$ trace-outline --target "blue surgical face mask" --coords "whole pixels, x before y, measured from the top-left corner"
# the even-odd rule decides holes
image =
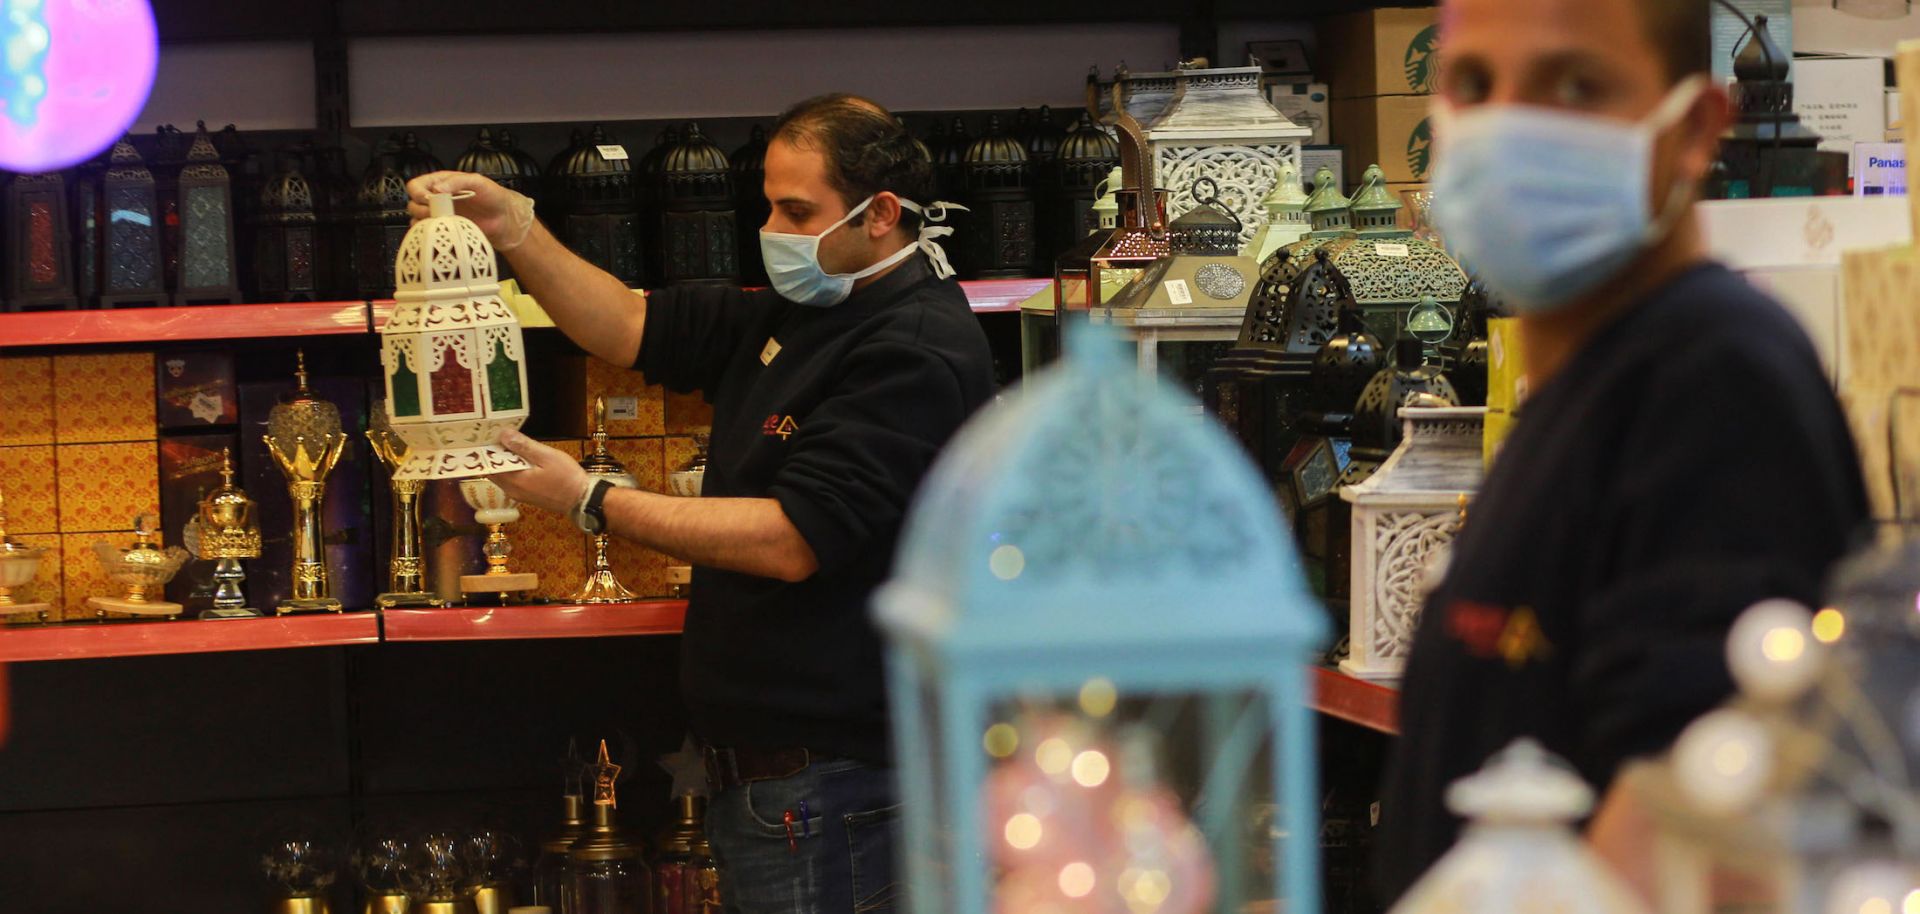
[[[761,229],[760,236],[762,256],[772,287],[784,298],[797,304],[819,307],[831,307],[846,300],[857,280],[879,273],[919,251],[926,251],[937,276],[943,279],[951,277],[954,272],[936,239],[953,233],[952,227],[933,225],[945,219],[947,209],[966,209],[955,204],[937,202],[926,208],[905,199],[899,201],[901,208],[922,215],[922,225],[917,240],[871,266],[853,273],[828,274],[818,260],[818,249],[821,239],[847,224],[870,206],[874,198],[870,196],[833,225],[816,235],[777,233]]]
[[[1518,105],[1481,106],[1457,113],[1444,108],[1437,114],[1433,218],[1449,249],[1520,314],[1550,312],[1595,290],[1629,266],[1641,252],[1664,239],[1689,205],[1691,184],[1679,182],[1666,193],[1662,213],[1652,213],[1649,201],[1656,139],[1685,116],[1705,86],[1701,76],[1678,83],[1648,119],[1631,122]]]

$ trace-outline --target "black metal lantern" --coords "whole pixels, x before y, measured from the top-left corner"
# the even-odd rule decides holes
[[[16,175],[7,186],[7,279],[5,304],[8,311],[69,310],[77,305],[73,284],[72,255],[69,243],[71,223],[66,183],[61,172]]]
[[[234,238],[234,213],[231,178],[202,123],[188,152],[178,180],[179,241],[176,280],[173,301],[174,305],[225,304],[240,302]]]
[[[1735,80],[1730,93],[1738,115],[1734,124],[1724,136],[1716,184],[1717,196],[1724,198],[1807,196],[1825,192],[1819,164],[1819,135],[1804,125],[1794,110],[1794,91],[1789,76],[1790,56],[1774,43],[1768,31],[1767,16],[1755,15],[1753,33],[1734,61]]]
[[[931,148],[934,154],[934,173],[937,190],[942,197],[950,199],[964,194],[966,186],[965,179],[965,165],[973,140],[969,134],[964,119],[957,114],[952,120],[943,145]]]
[[[1459,319],[1462,326],[1441,347],[1444,371],[1454,386],[1463,406],[1486,406],[1489,386],[1489,319],[1504,315],[1504,307],[1482,281],[1471,277],[1459,305]]]
[[[962,242],[964,269],[969,278],[990,278],[1030,276],[1037,262],[1034,225],[1035,209],[1031,168],[1025,149],[1004,130],[997,115],[990,117],[987,133],[970,144],[963,157],[962,175],[967,211]]]
[[[429,173],[443,170],[444,166],[431,152],[422,146],[416,134],[408,130],[400,137],[394,156],[394,166],[406,182]]]
[[[1052,161],[1066,138],[1068,131],[1056,124],[1052,108],[1043,104],[1033,118],[1033,122],[1022,138],[1030,160],[1039,163]]]
[[[523,182],[521,164],[514,156],[495,144],[491,130],[481,126],[476,137],[456,161],[455,170],[482,175],[507,188],[525,194],[531,189]]]
[[[769,283],[759,245],[759,232],[771,216],[771,206],[764,193],[765,161],[768,144],[768,135],[765,126],[756,124],[753,128],[749,141],[730,156],[733,178],[734,200],[741,280],[749,286],[764,286]]]
[[[70,186],[70,213],[74,223],[72,242],[72,259],[77,308],[97,307],[100,290],[101,250],[103,227],[107,215],[102,199],[103,174],[108,166],[110,152],[104,152],[75,168]]]
[[[575,253],[633,287],[641,286],[644,272],[640,246],[638,201],[635,169],[624,148],[614,143],[597,124],[559,170],[557,176],[563,188],[564,238]]]
[[[287,155],[282,157],[280,170],[266,182],[261,194],[255,232],[255,280],[263,296],[276,301],[310,301],[315,299],[319,286],[318,223],[313,186],[300,170],[297,156]]]
[[[1316,355],[1310,373],[1309,407],[1329,416],[1352,413],[1367,386],[1387,363],[1387,352],[1377,337],[1368,332],[1356,308],[1341,307],[1338,312],[1338,332],[1324,344]]]
[[[1120,163],[1119,144],[1108,132],[1094,125],[1089,114],[1082,112],[1078,121],[1058,145],[1047,173],[1051,180],[1051,198],[1044,211],[1042,222],[1048,249],[1055,251],[1065,251],[1100,226],[1092,207],[1098,197],[1099,186]]]
[[[688,123],[679,144],[668,151],[662,161],[660,178],[663,281],[669,285],[704,283],[738,285],[739,277],[732,169],[724,152],[703,135],[697,123]]]
[[[584,144],[586,135],[583,130],[576,128],[570,131],[568,145],[556,154],[549,162],[544,171],[543,186],[546,192],[546,199],[561,204],[564,208],[565,194],[565,183],[562,177],[562,172],[566,165]]]
[[[100,274],[100,305],[105,308],[158,306],[167,303],[163,270],[162,241],[155,178],[129,139],[123,139],[112,147],[101,193],[106,215],[102,227],[102,268]]]
[[[1399,444],[1403,432],[1398,410],[1417,394],[1433,398],[1435,405],[1460,406],[1458,394],[1439,366],[1426,362],[1424,345],[1410,335],[1396,340],[1393,365],[1382,369],[1367,385],[1357,403],[1353,420],[1351,461],[1342,480],[1343,484],[1356,485],[1371,476]]]
[[[356,285],[361,297],[376,299],[392,298],[394,290],[394,266],[401,242],[409,226],[407,179],[398,168],[394,153],[390,151],[377,154],[370,163],[358,189],[353,261]]]
[[[357,287],[353,267],[358,184],[350,173],[345,150],[337,145],[310,148],[311,161],[305,171],[313,192],[317,222],[316,252],[319,258],[319,294],[328,299],[351,296]]]

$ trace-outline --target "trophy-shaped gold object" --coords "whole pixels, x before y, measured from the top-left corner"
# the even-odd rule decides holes
[[[425,589],[425,563],[421,545],[421,524],[419,500],[427,481],[423,479],[403,479],[396,476],[391,480],[392,536],[389,564],[389,585],[387,591],[376,597],[375,602],[380,608],[444,606],[444,601]],[[385,404],[371,410],[370,424],[366,436],[379,460],[392,472],[398,470],[407,459],[408,445],[392,428]]]
[[[189,558],[187,551],[179,546],[161,548],[156,519],[150,515],[142,515],[135,520],[135,543],[128,548],[118,548],[101,541],[93,544],[96,555],[110,578],[125,589],[120,597],[89,597],[87,601],[103,619],[108,610],[144,616],[178,617],[183,609],[182,604],[153,599],[148,595],[159,593]]]
[[[258,610],[248,607],[241,586],[246,578],[240,560],[256,558],[261,554],[261,535],[253,516],[254,502],[232,482],[234,475],[230,450],[223,449],[222,485],[204,497],[195,516],[188,521],[182,537],[188,551],[198,558],[215,561],[213,576],[216,584],[212,608],[201,613],[202,619],[248,618],[262,615]]]
[[[462,479],[459,489],[467,503],[475,509],[475,520],[488,528],[488,536],[482,550],[488,567],[483,574],[460,576],[460,587],[464,593],[498,593],[503,603],[507,601],[510,593],[528,591],[538,588],[538,577],[535,573],[513,572],[509,567],[511,544],[504,530],[504,525],[518,521],[521,515],[515,501],[488,478]]]
[[[49,603],[17,602],[12,595],[13,590],[24,586],[34,579],[45,550],[20,543],[6,535],[5,524],[4,497],[0,495],[0,615],[18,614],[23,621],[46,621],[51,607]]]
[[[611,603],[632,601],[637,597],[616,579],[610,564],[608,535],[604,532],[588,536],[592,552],[592,562],[587,580],[570,598],[575,603]],[[580,462],[589,476],[606,480],[620,488],[638,488],[637,480],[620,464],[612,458],[607,448],[606,404],[603,398],[595,397],[593,417],[592,451]]]
[[[277,606],[277,613],[305,611],[341,611],[343,604],[329,596],[329,581],[323,542],[322,513],[326,479],[342,456],[347,443],[337,406],[316,398],[309,389],[303,351],[298,352],[297,391],[270,411],[265,444],[287,480],[295,514],[292,597]]]

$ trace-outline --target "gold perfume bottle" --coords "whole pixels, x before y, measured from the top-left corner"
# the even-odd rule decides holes
[[[29,583],[34,579],[46,550],[25,545],[6,535],[6,517],[4,509],[4,497],[0,495],[0,614],[22,621],[46,622],[51,606],[45,603],[15,601],[12,591]]]
[[[585,604],[629,602],[637,596],[618,581],[610,565],[608,533],[588,535],[592,559],[588,579],[570,598],[572,602]],[[637,488],[637,481],[622,465],[612,458],[607,447],[608,437],[606,421],[607,412],[604,398],[596,397],[593,409],[592,450],[580,463],[590,477],[605,479],[620,488]]]
[[[183,533],[183,540],[194,557],[215,561],[213,576],[216,584],[212,608],[200,613],[203,619],[247,618],[260,616],[260,611],[247,607],[241,584],[246,580],[241,560],[259,557],[261,550],[261,535],[253,517],[254,502],[233,483],[234,474],[230,450],[223,449],[222,485],[204,497],[194,518],[190,519]]]
[[[538,576],[533,573],[512,571],[509,566],[512,547],[503,527],[520,519],[517,503],[488,478],[461,480],[459,489],[467,503],[475,509],[475,520],[487,528],[488,534],[483,550],[488,569],[482,574],[460,576],[460,588],[465,593],[497,593],[504,604],[512,593],[534,590],[538,587]]]
[[[298,352],[297,391],[270,411],[265,440],[268,450],[286,478],[295,512],[292,578],[292,597],[276,606],[277,613],[308,611],[341,612],[342,603],[330,597],[322,518],[326,479],[341,458],[347,443],[337,406],[315,398],[309,387],[303,351]]]
[[[161,548],[156,519],[149,515],[142,515],[135,520],[135,541],[131,547],[118,548],[103,542],[94,542],[93,548],[108,577],[123,587],[123,594],[117,597],[95,596],[87,600],[101,619],[109,611],[145,616],[178,617],[183,609],[181,604],[153,598],[189,559],[188,552],[179,546]]]
[[[391,480],[392,540],[389,562],[389,585],[387,591],[377,596],[374,603],[380,608],[445,606],[445,602],[425,588],[425,561],[421,547],[422,533],[419,500],[426,483],[425,479],[404,479],[395,477]],[[406,442],[392,429],[385,404],[381,402],[372,411],[366,436],[375,454],[391,473],[403,466],[409,450]]]

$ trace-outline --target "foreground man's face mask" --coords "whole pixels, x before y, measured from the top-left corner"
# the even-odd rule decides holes
[[[944,280],[954,273],[936,239],[952,233],[952,227],[933,225],[945,219],[947,208],[966,209],[954,204],[937,202],[927,209],[905,199],[899,201],[901,208],[923,216],[918,239],[886,258],[860,271],[840,274],[828,274],[819,262],[818,250],[821,239],[846,225],[866,210],[875,199],[871,195],[833,225],[816,235],[777,233],[761,229],[760,238],[763,259],[772,287],[784,298],[797,304],[829,308],[848,299],[857,280],[876,274],[920,251],[926,251],[937,276]]]
[[[1698,75],[1678,83],[1647,119],[1630,122],[1522,105],[1488,105],[1457,112],[1443,107],[1437,114],[1433,217],[1450,250],[1519,313],[1549,313],[1594,290],[1626,268],[1642,251],[1664,240],[1685,212],[1691,198],[1691,180],[1679,177],[1664,194],[1662,211],[1653,213],[1650,202],[1656,140],[1685,117],[1706,86]]]

